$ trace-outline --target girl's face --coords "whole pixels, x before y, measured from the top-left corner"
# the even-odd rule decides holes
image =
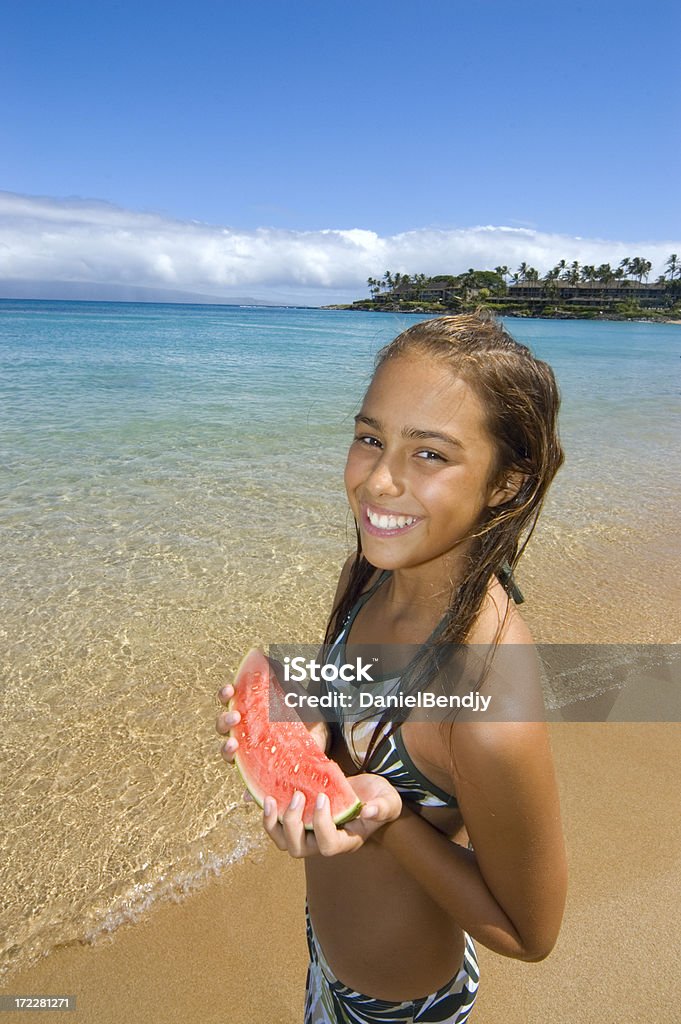
[[[486,428],[482,404],[470,387],[432,356],[404,355],[384,362],[375,375],[356,419],[355,437],[346,460],[345,482],[350,504],[360,529],[363,554],[376,567],[388,569],[409,568],[441,560],[453,571],[464,543],[475,529],[485,508],[507,499],[507,491],[492,481],[497,453]]]

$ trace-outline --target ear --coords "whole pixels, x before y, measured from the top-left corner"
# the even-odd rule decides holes
[[[511,471],[506,473],[500,482],[491,487],[487,503],[488,507],[496,507],[511,500],[518,494],[528,476],[520,471]]]

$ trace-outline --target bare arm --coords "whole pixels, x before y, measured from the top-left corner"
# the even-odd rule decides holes
[[[371,841],[382,844],[420,883],[431,898],[465,930],[493,951],[507,956],[532,961],[546,957],[555,943],[562,918],[566,888],[566,864],[557,793],[546,727],[543,723],[467,723],[450,727],[456,762],[456,789],[462,814],[475,852],[455,844],[406,807],[397,820],[376,831]]]

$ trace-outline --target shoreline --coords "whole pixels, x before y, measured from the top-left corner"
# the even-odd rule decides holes
[[[566,1024],[578,1018],[584,1024],[633,1024],[644,1018],[650,1024],[668,1024],[670,1009],[681,995],[681,927],[673,898],[681,883],[678,849],[681,844],[681,821],[673,810],[678,801],[677,785],[668,767],[677,763],[681,752],[681,724],[562,723],[550,725],[559,782],[570,869],[568,902],[562,931],[553,954],[537,965],[499,958],[478,945],[482,974],[480,996],[470,1024]],[[3,994],[76,994],[79,1024],[172,1024],[200,1019],[203,1024],[250,1024],[261,1019],[269,1024],[301,1024],[307,962],[303,921],[304,885],[302,865],[264,844],[180,903],[159,903],[138,923],[124,925],[92,945],[70,944],[57,949],[30,968],[14,973],[2,981]],[[664,984],[641,984],[641,964],[654,952],[655,973]],[[22,1012],[22,1021],[43,1019],[38,1013]]]
[[[326,304],[319,306],[292,304],[272,304],[262,301],[244,303],[215,300],[211,301],[172,300],[164,299],[93,299],[46,298],[38,297],[32,298],[0,295],[0,302],[34,303],[90,306],[94,305],[195,307],[241,309],[334,311],[373,312],[437,316],[454,315],[463,310],[430,310],[425,308],[407,309],[383,305],[379,307],[369,304]],[[647,317],[642,315],[602,314],[591,316],[564,313],[550,316],[528,312],[499,311],[492,309],[499,317],[517,319],[580,320],[618,322],[628,322],[681,325],[681,319],[661,316]]]
[[[528,320],[609,322],[648,323],[681,325],[681,319],[662,316],[645,316],[645,309],[632,316],[616,313],[610,314],[599,312],[592,316],[587,314],[560,312],[550,315],[525,311],[500,310],[490,306],[491,311],[500,318]],[[453,316],[466,311],[461,309],[428,309],[424,308],[404,309],[397,306],[382,305],[379,307],[368,304],[358,305],[354,304],[335,304],[318,307],[320,310],[385,313],[408,315]]]

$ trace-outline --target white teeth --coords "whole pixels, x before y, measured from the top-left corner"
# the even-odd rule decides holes
[[[401,529],[415,522],[415,517],[408,516],[380,515],[370,510],[367,510],[367,516],[372,525],[380,529],[389,530]]]

